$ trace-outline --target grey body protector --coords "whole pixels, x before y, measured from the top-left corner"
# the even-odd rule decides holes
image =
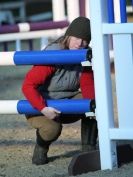
[[[55,73],[48,79],[45,83],[38,87],[38,90],[42,96],[46,99],[57,99],[70,98],[78,94],[79,92],[80,82],[79,84],[80,75],[82,68],[82,66],[80,65],[55,65],[56,69]],[[59,50],[61,49],[59,45],[55,43],[47,47],[46,50]],[[63,61],[63,58],[62,59]]]

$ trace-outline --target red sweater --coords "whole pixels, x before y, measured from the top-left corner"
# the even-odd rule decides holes
[[[26,98],[28,99],[32,106],[40,111],[46,106],[45,100],[44,99],[40,94],[37,89],[40,84],[44,84],[47,79],[56,71],[56,68],[53,66],[33,66],[29,72],[27,74],[25,78],[22,86],[22,90]],[[93,72],[91,71],[85,71],[85,70],[81,73],[80,80],[80,86],[83,97],[83,98],[94,99],[95,95],[94,90],[94,85]]]

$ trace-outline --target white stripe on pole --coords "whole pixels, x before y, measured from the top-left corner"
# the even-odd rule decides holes
[[[9,101],[5,100],[0,100],[0,114],[18,114],[17,107],[18,101],[20,100],[7,100]]]
[[[26,32],[30,31],[30,25],[27,23],[19,23],[18,25],[20,33],[21,32]]]
[[[114,13],[115,23],[120,23],[121,22],[120,15],[120,1],[118,0],[114,0]]]
[[[0,66],[1,66],[4,65],[2,66],[9,65],[15,65],[14,60],[13,61],[15,51],[13,52],[0,52]]]
[[[79,1],[77,0],[67,0],[67,11],[68,21],[71,22],[76,18],[79,17],[80,13],[79,12]]]

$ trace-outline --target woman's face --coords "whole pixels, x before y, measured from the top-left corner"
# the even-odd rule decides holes
[[[70,36],[69,39],[68,47],[70,50],[73,49],[79,49],[86,48],[88,44],[87,45],[87,41],[83,40],[83,39],[72,36]]]

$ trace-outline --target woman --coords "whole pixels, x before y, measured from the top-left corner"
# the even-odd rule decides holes
[[[80,119],[85,120],[85,114],[79,115],[72,114],[68,115],[63,114],[58,110],[52,107],[48,107],[46,104],[45,99],[61,99],[66,98],[71,99],[82,98],[95,99],[94,87],[93,72],[90,70],[83,70],[82,65],[67,65],[63,66],[51,65],[47,66],[41,65],[43,66],[33,66],[27,74],[23,83],[22,90],[25,96],[29,101],[33,107],[39,110],[42,114],[42,116],[38,116],[26,115],[28,121],[33,127],[37,129],[36,134],[37,138],[36,139],[36,144],[33,155],[32,163],[37,165],[46,164],[48,161],[47,153],[49,149],[50,144],[58,138],[61,133],[63,123],[71,123],[76,121]],[[54,42],[50,44],[46,47],[46,50],[75,50],[79,49],[88,48],[88,43],[89,45],[91,39],[90,24],[90,20],[84,17],[78,17],[71,23],[66,31],[65,35]],[[89,147],[94,148],[96,144],[96,137],[94,141],[87,139],[86,144],[82,142],[82,144],[89,145]],[[82,91],[80,93],[79,87]],[[96,135],[97,138],[97,132]]]

